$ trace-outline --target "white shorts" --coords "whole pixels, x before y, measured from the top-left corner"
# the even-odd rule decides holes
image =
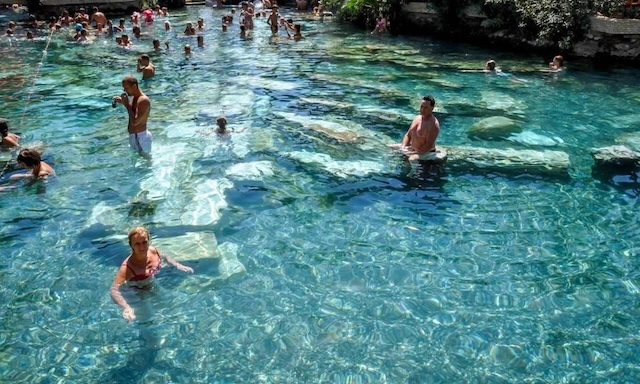
[[[142,152],[149,153],[151,152],[152,144],[152,134],[147,130],[139,133],[133,134],[129,134],[129,142],[132,149],[138,152]]]

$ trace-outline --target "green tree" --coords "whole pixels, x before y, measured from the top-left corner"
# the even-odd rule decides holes
[[[624,5],[625,0],[486,0],[483,9],[491,21],[484,24],[496,28],[503,28],[520,33],[524,38],[548,40],[552,42],[562,49],[568,49],[576,41],[581,39],[588,30],[589,24],[589,17],[597,12],[609,14],[618,10]]]

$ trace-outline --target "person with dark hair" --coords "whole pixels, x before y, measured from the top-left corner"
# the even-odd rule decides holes
[[[138,61],[137,71],[142,73],[142,80],[146,80],[152,78],[155,74],[155,66],[151,63],[150,58],[147,54],[143,54],[139,56]]]
[[[227,121],[226,117],[221,115],[217,118],[216,123],[218,128],[217,128],[216,132],[221,135],[225,135],[228,131],[226,127],[227,125]]]
[[[28,178],[37,179],[43,178],[50,175],[55,175],[54,169],[48,164],[41,160],[41,155],[36,149],[30,148],[25,148],[20,151],[16,160],[18,164],[32,171],[22,174],[12,175],[10,179]]]
[[[107,24],[107,19],[103,12],[99,11],[98,7],[95,5],[92,9],[92,14],[90,18],[90,23],[95,21],[95,23],[96,28],[98,24],[105,25]]]
[[[8,120],[0,117],[0,132],[1,136],[0,147],[7,148],[12,148],[19,147],[19,136],[14,134],[9,131]]]
[[[131,75],[126,75],[122,81],[122,86],[125,92],[118,96],[114,97],[112,102],[114,107],[118,103],[122,104],[127,110],[129,119],[128,124],[129,141],[132,149],[142,153],[150,153],[152,146],[152,135],[147,129],[147,123],[150,112],[151,106],[149,97],[140,90],[137,78]],[[129,102],[129,96],[134,97]]]
[[[424,156],[425,160],[429,158],[429,152],[436,152],[436,142],[440,129],[439,121],[433,114],[433,110],[435,106],[435,100],[433,96],[429,95],[422,97],[420,105],[420,114],[415,117],[403,139],[400,149],[409,156],[409,160],[416,160],[420,159]]]

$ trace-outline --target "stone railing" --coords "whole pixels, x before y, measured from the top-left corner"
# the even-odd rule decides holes
[[[640,35],[640,19],[616,19],[603,16],[591,16],[591,31],[598,32],[610,35]]]
[[[419,2],[409,2],[402,5],[402,10],[406,12],[411,13],[426,14],[437,15],[438,13],[436,9],[431,3]],[[481,11],[479,5],[471,5],[463,10],[464,15],[470,18],[487,18]]]

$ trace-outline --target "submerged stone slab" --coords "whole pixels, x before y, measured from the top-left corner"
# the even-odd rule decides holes
[[[568,154],[562,151],[540,150],[526,150],[507,148],[503,149],[491,148],[465,147],[446,147],[445,149],[448,154],[448,164],[469,164],[478,168],[483,168],[502,169],[506,171],[520,171],[526,173],[552,173],[556,174],[567,173],[570,167],[570,162]]]
[[[637,152],[623,145],[616,145],[612,146],[597,148],[593,149],[591,153],[594,160],[597,166],[618,167],[633,167],[640,164],[640,152]]]
[[[560,145],[564,143],[562,139],[558,137],[550,137],[543,135],[530,131],[524,131],[517,134],[509,136],[507,140],[515,142],[521,144],[531,146],[547,146],[547,147]]]
[[[509,118],[502,116],[493,116],[481,120],[475,123],[469,128],[468,133],[469,137],[484,139],[488,140],[495,139],[502,139],[514,134],[520,133],[522,129],[517,122]]]
[[[640,132],[633,132],[624,134],[617,138],[616,141],[617,143],[626,147],[631,150],[636,152],[640,152]]]

